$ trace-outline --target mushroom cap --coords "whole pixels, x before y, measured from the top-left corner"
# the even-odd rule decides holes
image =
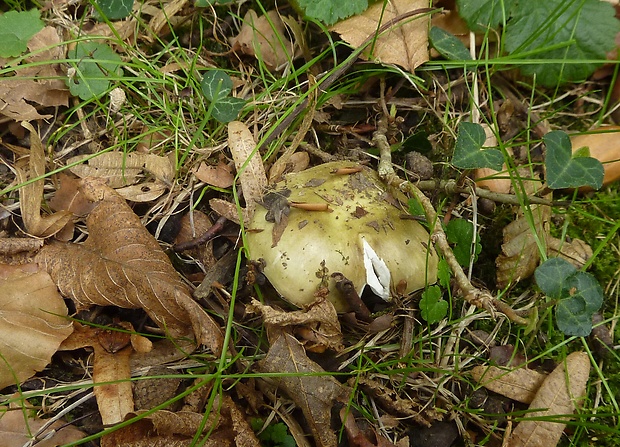
[[[396,200],[391,196],[375,171],[366,167],[352,174],[334,174],[336,170],[344,168],[360,168],[358,164],[351,162],[331,162],[297,173],[285,175],[285,179],[275,185],[272,194],[288,198],[288,203],[322,204],[328,206],[328,211],[310,211],[293,207],[288,208],[288,222],[279,237],[273,235],[274,223],[266,220],[268,209],[258,206],[248,227],[247,246],[251,260],[264,260],[264,273],[276,290],[288,301],[300,307],[312,303],[323,278],[327,272],[329,292],[328,298],[339,312],[347,311],[350,307],[336,289],[332,273],[339,272],[352,281],[359,295],[367,284],[378,295],[388,302],[397,286],[400,293],[410,293],[436,281],[438,258],[430,242],[429,234],[423,226],[406,216],[406,212],[396,206]]]

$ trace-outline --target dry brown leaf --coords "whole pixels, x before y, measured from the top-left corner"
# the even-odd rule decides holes
[[[560,257],[566,260],[576,267],[579,270],[583,268],[588,261],[593,255],[593,249],[586,243],[579,239],[573,239],[569,242],[564,242],[558,238],[549,237],[547,241],[547,251],[548,257]]]
[[[56,421],[53,423],[42,432],[38,433],[41,428],[50,421],[44,419],[25,417],[24,413],[20,408],[7,411],[0,411],[0,437],[3,447],[23,447],[33,440],[31,434],[38,434],[37,439],[43,439],[35,444],[38,447],[52,447],[63,446],[79,440],[87,436],[83,432],[61,420]]]
[[[53,211],[59,211],[63,210],[72,212],[75,216],[86,216],[96,205],[86,199],[83,195],[79,193],[79,188],[80,180],[62,172],[58,175],[58,179],[60,186],[57,190],[52,198],[47,202]]]
[[[605,174],[603,181],[603,186],[620,179],[620,126],[605,126],[594,130],[598,133],[575,135],[571,136],[571,140],[573,152],[578,150],[583,147],[588,147],[590,156],[600,161],[603,165]]]
[[[565,423],[539,420],[527,420],[528,417],[535,418],[543,418],[566,421],[574,411],[585,391],[590,369],[590,361],[586,352],[574,352],[547,377],[529,407],[533,412],[527,413],[524,420],[517,425],[508,443],[508,447],[553,447],[557,445],[565,428]]]
[[[198,168],[193,171],[194,175],[201,181],[213,186],[224,188],[228,188],[232,186],[234,182],[234,174],[231,166],[222,159],[220,159],[216,165],[209,165],[206,163],[201,163]]]
[[[338,351],[343,350],[343,341],[341,329],[337,313],[332,303],[324,298],[320,298],[303,310],[289,312],[278,310],[253,299],[251,305],[246,309],[250,312],[260,313],[263,317],[264,324],[282,327],[291,326],[299,326],[295,331],[297,335],[302,335],[305,340],[306,349],[316,352],[322,352],[327,349]]]
[[[398,23],[378,37],[375,44],[368,47],[372,49],[372,56],[366,51],[361,55],[370,60],[386,64],[396,64],[412,72],[420,65],[428,60],[428,15],[418,15]],[[409,12],[428,7],[428,0],[395,0],[387,3],[379,2],[367,9],[363,14],[357,15],[336,24],[330,29],[341,35],[342,39],[355,48],[359,47],[370,37],[374,36],[379,28],[388,21]],[[378,23],[381,17],[382,22]]]
[[[69,221],[73,218],[73,213],[66,211],[61,211],[48,216],[41,216],[41,202],[43,195],[44,183],[44,179],[41,179],[25,185],[19,189],[20,203],[20,207],[23,221],[27,231],[32,235],[44,238],[51,236],[62,230]],[[19,183],[24,183],[29,180],[45,175],[45,153],[43,145],[37,132],[29,123],[23,121],[22,126],[29,130],[30,134],[31,144],[29,162],[29,171],[27,175],[24,170],[17,166],[15,167]]]
[[[291,373],[291,375],[276,378],[278,385],[302,410],[307,423],[311,430],[317,447],[336,447],[338,444],[336,435],[330,424],[332,406],[338,401],[345,402],[349,393],[348,389],[337,381],[334,377],[320,374],[325,372],[319,365],[308,358],[303,347],[292,335],[285,332],[280,332],[270,348],[265,359],[259,362],[259,369],[264,372],[275,373]]]
[[[207,417],[206,424],[203,424],[204,414],[187,411],[172,412],[164,410],[158,411],[130,425],[103,437],[100,447],[188,447],[195,444],[192,440],[197,432],[202,428],[204,434],[210,433],[208,439],[201,438],[204,442],[199,444],[208,447],[260,447],[260,443],[244,416],[243,412],[228,395],[224,395],[214,403],[214,409]],[[133,413],[128,417],[135,417]]]
[[[269,70],[279,70],[295,57],[295,47],[286,36],[285,27],[283,22],[278,12],[274,10],[269,11],[266,15],[259,17],[255,11],[250,9],[246,14],[243,20],[243,24],[238,35],[231,39],[230,43],[234,51],[240,51],[245,54],[262,59]]]
[[[69,97],[68,88],[62,79],[63,75],[59,65],[51,62],[56,60],[64,59],[65,49],[54,27],[46,27],[30,39],[28,47],[33,54],[28,56],[23,62],[24,68],[19,67],[15,76],[0,78],[0,114],[17,121],[27,121],[52,118],[52,115],[40,115],[33,104],[37,104],[43,107],[67,106]]]
[[[99,203],[86,220],[90,236],[84,244],[53,243],[42,248],[34,260],[45,267],[65,297],[72,298],[78,308],[87,308],[92,305],[117,306],[124,308],[142,308],[163,329],[174,337],[189,336],[192,328],[197,339],[217,353],[221,352],[223,339],[220,328],[191,297],[190,291],[182,281],[158,243],[142,225],[140,219],[131,209],[120,195],[97,179],[85,179],[80,188],[88,199]]]
[[[238,121],[233,121],[228,124],[228,145],[233,157],[235,164],[243,190],[243,195],[246,202],[246,209],[245,218],[251,219],[256,206],[256,202],[260,200],[264,191],[267,186],[267,179],[266,174],[260,154],[256,149],[256,144],[250,131],[245,124]]]
[[[0,337],[0,350],[2,357],[0,364],[0,389],[12,384],[18,384],[45,368],[63,340],[72,332],[71,323],[66,319],[67,309],[62,298],[58,293],[56,286],[46,272],[38,270],[35,264],[19,266],[0,265]]]
[[[66,164],[76,163],[84,159],[84,163],[71,167],[70,171],[81,178],[94,177],[106,179],[111,188],[120,188],[137,183],[143,178],[143,170],[154,176],[159,181],[169,185],[174,178],[175,170],[173,165],[169,158],[153,154],[139,153],[108,152],[94,156],[82,155],[70,158]]]
[[[531,403],[544,380],[548,376],[526,368],[521,368],[510,371],[493,366],[477,366],[472,369],[471,374],[475,381],[489,390],[514,400],[527,404]]]
[[[127,414],[134,410],[134,405],[131,378],[130,358],[132,351],[132,347],[128,346],[115,352],[109,352],[108,346],[101,345],[101,334],[103,330],[76,323],[74,325],[74,332],[61,345],[60,350],[73,350],[91,346],[94,350],[93,373],[94,392],[103,424],[109,425],[121,422]],[[117,333],[123,335],[128,335],[121,333]]]

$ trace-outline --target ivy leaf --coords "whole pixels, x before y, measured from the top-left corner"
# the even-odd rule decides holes
[[[368,0],[351,0],[342,2],[330,0],[298,0],[297,3],[306,16],[320,21],[328,25],[332,25],[338,21],[363,12],[368,8]]]
[[[479,124],[466,122],[461,122],[458,127],[458,130],[452,164],[458,168],[465,169],[490,168],[500,171],[504,162],[504,158],[500,150],[494,149],[482,149],[486,136],[483,128]]]
[[[560,299],[567,284],[566,279],[577,272],[575,267],[567,261],[558,257],[549,259],[536,268],[535,273],[535,278],[536,282],[543,292],[549,297],[553,299]]]
[[[465,266],[469,265],[471,255],[472,243],[474,236],[474,229],[472,223],[464,219],[453,219],[446,225],[446,234],[448,241],[457,245],[453,248],[453,252],[460,265]],[[480,243],[477,240],[475,246],[474,261],[475,261],[482,248]]]
[[[228,123],[236,119],[242,109],[246,103],[243,99],[232,97],[226,97],[219,100],[213,104],[212,114],[215,119],[222,123]]]
[[[461,41],[452,34],[438,27],[433,26],[429,33],[429,41],[434,48],[444,57],[449,60],[472,60],[471,55],[469,51]]]
[[[588,336],[592,329],[592,317],[600,308],[603,302],[603,292],[601,286],[591,274],[578,271],[566,260],[559,258],[551,258],[539,266],[535,272],[536,282],[544,293],[551,298],[558,300],[556,308],[556,319],[558,327],[564,334],[571,336]]]
[[[232,80],[228,74],[222,70],[209,70],[204,76],[201,82],[201,88],[204,95],[209,102],[216,102],[228,96],[232,90],[233,84]]]
[[[134,4],[134,0],[97,0],[97,3],[102,12],[108,19],[112,20],[116,20],[124,18],[130,15]]]
[[[551,131],[543,137],[547,149],[545,163],[547,174],[547,181],[548,187],[552,189],[573,188],[584,186],[589,186],[595,189],[599,189],[602,187],[604,175],[604,169],[600,161],[594,158],[581,156],[573,157],[572,152],[570,138],[565,132],[559,131]]]
[[[615,47],[614,37],[620,30],[620,23],[615,17],[613,5],[599,0],[521,0],[506,28],[505,42],[507,51],[512,54],[537,50],[537,54],[527,54],[528,59],[542,60],[540,64],[526,64],[519,67],[525,75],[536,75],[538,82],[545,86],[553,86],[559,83],[583,81],[606,59],[606,53]],[[566,61],[566,63],[546,63],[552,59]],[[595,63],[591,61],[600,59],[601,63]],[[463,0],[459,3],[468,3]]]
[[[25,12],[10,11],[0,15],[0,42],[3,42],[0,46],[0,57],[16,57],[26,51],[29,39],[44,28],[44,24],[40,19],[40,13],[36,8]]]
[[[475,32],[484,32],[489,28],[496,28],[509,18],[511,12],[516,2],[515,0],[457,0],[459,14],[466,22],[469,28]]]
[[[107,45],[95,42],[78,42],[75,47],[69,54],[69,58],[79,60],[75,66],[76,72],[75,76],[67,80],[71,95],[78,96],[83,100],[89,100],[102,95],[109,89],[111,80],[114,78],[122,75],[121,62],[121,58]]]
[[[441,290],[438,286],[430,286],[422,293],[422,297],[419,304],[422,318],[430,324],[436,323],[442,320],[447,314],[448,305],[447,301],[443,300]]]

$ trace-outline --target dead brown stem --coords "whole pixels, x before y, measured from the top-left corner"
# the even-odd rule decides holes
[[[510,306],[494,298],[488,291],[476,288],[471,283],[462,269],[449,245],[447,238],[431,202],[418,187],[410,182],[400,179],[392,167],[391,152],[386,136],[387,128],[387,120],[384,116],[379,122],[378,129],[373,135],[373,141],[381,153],[378,171],[380,176],[387,184],[415,197],[422,206],[427,220],[431,228],[431,240],[444,257],[454,275],[465,300],[469,303],[488,311],[493,315],[496,310],[506,315],[510,320],[519,324],[528,325],[528,320],[519,316]]]

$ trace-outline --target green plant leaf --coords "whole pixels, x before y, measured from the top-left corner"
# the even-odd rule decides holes
[[[323,22],[329,26],[340,20],[364,12],[368,7],[368,0],[351,0],[342,2],[330,0],[298,0],[296,2],[306,16]]]
[[[489,28],[496,28],[505,21],[507,21],[513,8],[517,0],[457,0],[459,15],[464,19],[471,30],[477,32],[484,32]]]
[[[474,236],[474,229],[472,223],[464,219],[452,219],[447,225],[445,230],[448,241],[457,245],[453,248],[453,252],[460,265],[464,266],[468,266],[470,262],[472,243]],[[476,242],[475,246],[474,261],[475,262],[482,248],[480,243]]]
[[[437,269],[438,283],[446,289],[450,287],[451,270],[446,260],[442,258],[438,263]]]
[[[470,60],[472,59],[469,51],[461,41],[452,34],[438,27],[432,27],[429,33],[429,42],[442,56],[449,60]]]
[[[558,301],[556,308],[556,319],[558,327],[564,334],[572,336],[587,336],[592,330],[592,315],[599,310],[603,302],[603,290],[592,274],[578,271],[567,261],[561,258],[550,258],[537,268],[535,272],[535,278],[538,285],[547,296]]]
[[[217,120],[222,123],[227,123],[236,119],[246,103],[243,99],[231,97],[226,97],[218,100],[218,101],[213,103],[213,107],[212,111],[213,117]]]
[[[441,290],[438,286],[433,285],[429,287],[422,293],[422,297],[419,304],[422,318],[430,324],[436,323],[442,320],[447,314],[448,305],[447,301],[443,300]]]
[[[527,54],[528,59],[540,60],[541,64],[525,64],[520,66],[521,71],[528,75],[536,75],[537,82],[545,86],[553,86],[559,83],[583,81],[602,63],[595,63],[591,60],[605,61],[607,52],[614,48],[614,37],[620,30],[620,23],[615,17],[615,13],[611,4],[598,0],[521,0],[506,28],[505,47],[510,54],[539,50],[539,54]],[[544,63],[550,59],[563,60],[567,63]]]
[[[207,100],[211,102],[216,102],[228,96],[232,90],[233,85],[232,80],[226,72],[222,70],[211,70],[206,72],[201,82],[202,91]]]
[[[500,150],[494,149],[481,149],[487,137],[481,125],[475,123],[461,122],[459,124],[452,164],[458,168],[464,169],[491,168],[498,171],[502,169],[504,158]]]
[[[69,52],[69,58],[79,60],[75,66],[76,72],[74,76],[66,81],[72,95],[77,96],[84,100],[89,100],[100,96],[106,92],[110,87],[111,80],[122,75],[122,69],[120,68],[122,61],[119,55],[114,52],[111,48],[104,44],[95,42],[78,42],[73,50]]]
[[[566,260],[557,257],[555,258],[550,258],[536,268],[535,273],[535,278],[536,282],[542,291],[549,297],[553,299],[560,299],[565,288],[569,277],[577,272],[576,268]]]
[[[592,315],[599,310],[603,302],[603,292],[601,286],[591,274],[584,272],[578,272],[568,277],[563,292],[564,298],[561,299],[556,308],[556,318],[559,329],[567,335],[576,336],[585,336],[589,335],[592,329]]]
[[[116,20],[124,18],[130,15],[134,4],[134,0],[97,0],[97,4],[98,4],[100,8],[102,13],[110,20]]]
[[[600,161],[594,158],[581,156],[573,157],[570,139],[566,132],[558,131],[551,131],[542,138],[546,146],[546,155],[545,162],[547,177],[547,186],[552,189],[573,188],[584,186],[589,186],[595,189],[601,189],[604,176],[604,169]]]
[[[29,39],[45,27],[40,18],[40,12],[36,9],[31,9],[33,10],[20,12],[14,11],[10,11],[0,15],[0,57],[16,57],[26,51]]]

